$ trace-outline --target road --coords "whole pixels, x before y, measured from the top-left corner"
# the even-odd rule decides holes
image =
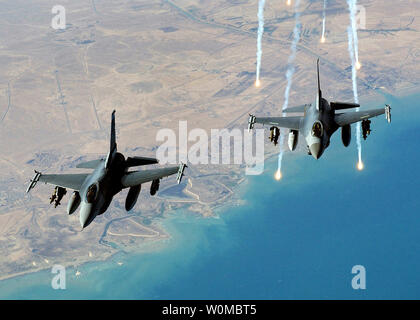
[[[0,123],[2,123],[9,111],[11,107],[11,97],[10,82],[8,82],[8,89],[6,90],[8,98],[8,104],[6,110],[0,120]]]
[[[70,134],[72,134],[72,130],[71,128],[68,114],[65,101],[64,100],[64,94],[63,96],[61,85],[58,76],[58,70],[55,71],[55,76],[56,80],[57,88],[59,96],[59,102],[63,108],[64,113],[65,115],[67,127]]]

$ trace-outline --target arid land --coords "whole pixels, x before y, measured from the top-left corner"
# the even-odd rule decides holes
[[[119,251],[138,251],[142,243],[170,237],[159,226],[160,220],[174,209],[185,208],[194,213],[209,216],[217,206],[232,202],[235,188],[245,177],[243,165],[202,165],[189,167],[185,181],[177,187],[174,176],[163,180],[157,197],[150,197],[146,183],[135,208],[130,214],[124,211],[125,191],[116,196],[108,211],[81,233],[77,214],[67,216],[65,209],[70,191],[56,210],[48,202],[53,187],[40,184],[29,194],[25,194],[26,186],[35,169],[46,173],[79,172],[75,167],[78,162],[97,158],[107,153],[110,115],[113,109],[117,109],[117,139],[119,151],[127,155],[155,156],[157,146],[156,135],[160,128],[169,128],[178,131],[179,121],[188,120],[188,129],[246,128],[248,112],[263,115],[279,115],[284,100],[285,76],[295,20],[293,6],[286,6],[285,1],[266,1],[261,77],[262,85],[258,90],[254,85],[255,75],[257,16],[257,1],[190,1],[186,0],[158,1],[63,1],[67,16],[67,27],[64,31],[51,29],[51,8],[57,3],[48,0],[24,1],[1,1],[0,10],[0,279],[51,267],[55,263],[75,265],[94,260],[103,260]],[[359,30],[359,54],[362,67],[358,74],[359,95],[366,100],[376,99],[375,89],[396,95],[418,86],[420,81],[420,46],[418,41],[420,5],[417,1],[373,1],[359,1],[366,9],[366,29]],[[321,58],[321,81],[326,99],[351,101],[353,97],[347,35],[349,16],[346,1],[328,1],[326,43],[320,44],[322,1],[303,0],[300,7],[302,31],[295,62],[296,70],[290,95],[290,105],[312,102],[316,91],[316,58]],[[265,151],[267,158],[277,153],[279,149],[266,142]]]

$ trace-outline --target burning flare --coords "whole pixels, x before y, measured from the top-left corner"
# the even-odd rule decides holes
[[[287,0],[286,4],[289,6],[291,5],[291,0]]]
[[[325,43],[326,39],[324,36],[322,36],[320,41],[321,43]]]
[[[258,88],[261,86],[261,82],[258,78],[255,82],[255,86]]]
[[[347,0],[349,8],[350,16],[350,25],[348,28],[349,50],[351,62],[352,62],[352,76],[354,99],[355,103],[359,103],[358,93],[357,86],[357,71],[362,67],[359,61],[358,46],[357,25],[356,20],[357,4],[357,0]],[[358,155],[359,160],[357,166],[359,171],[363,170],[364,166],[362,161],[362,157],[361,134],[361,127],[360,122],[357,122],[356,130]],[[356,108],[356,111],[359,111],[359,108]]]
[[[291,51],[288,60],[288,68],[286,72],[286,76],[287,84],[285,89],[284,98],[284,102],[282,108],[282,116],[284,116],[284,110],[288,107],[290,91],[292,84],[293,80],[293,76],[295,72],[295,67],[294,62],[297,52],[297,44],[299,43],[301,35],[301,30],[302,26],[300,22],[300,14],[299,8],[300,4],[300,0],[296,0],[294,8],[295,14],[295,25],[293,31],[293,40],[290,47]],[[282,151],[284,140],[284,136],[282,133],[280,136],[280,140],[279,144],[280,148],[280,152],[278,158],[278,171],[281,179],[281,170],[283,154],[283,149]]]
[[[274,176],[277,181],[281,180],[282,176],[280,169],[278,169],[275,174]]]

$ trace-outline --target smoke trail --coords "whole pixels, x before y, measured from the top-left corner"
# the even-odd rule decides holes
[[[356,64],[359,64],[358,43],[357,29],[356,18],[356,12],[357,0],[347,0],[348,6],[349,6],[352,35],[353,41],[353,46],[355,57]]]
[[[295,26],[293,32],[293,40],[291,44],[291,53],[288,59],[289,66],[286,73],[287,85],[285,91],[284,102],[282,110],[286,109],[288,106],[290,89],[292,84],[293,77],[295,70],[294,62],[296,55],[297,49],[297,45],[300,39],[301,33],[300,12],[298,11],[300,0],[297,0],[295,4]]]
[[[354,49],[353,34],[352,27],[349,26],[347,29],[348,37],[348,49],[352,65],[352,81],[353,87],[354,101],[355,103],[359,103],[357,84],[357,72],[355,64],[356,62],[355,58]],[[361,143],[360,130],[361,130],[360,126],[360,122],[357,122],[356,133],[357,144],[359,164],[360,166],[362,162],[361,155]],[[356,111],[360,110],[356,107]]]
[[[350,57],[352,64],[352,78],[354,99],[355,103],[359,103],[358,93],[357,86],[357,70],[360,66],[358,52],[358,39],[357,35],[356,14],[356,10],[357,0],[347,0],[348,5],[350,14],[350,25],[347,30],[348,32],[348,46]],[[356,134],[358,154],[358,169],[360,170],[363,168],[362,159],[361,133],[361,127],[360,122],[357,122],[356,129]],[[356,111],[360,110],[356,107]]]
[[[295,26],[293,30],[293,40],[291,44],[291,53],[288,59],[288,63],[289,65],[286,73],[286,77],[287,83],[284,96],[284,102],[282,107],[282,111],[288,107],[290,90],[292,85],[293,80],[293,76],[295,71],[294,61],[296,56],[297,49],[297,45],[300,39],[301,35],[301,31],[300,14],[299,10],[300,0],[295,1]],[[281,168],[283,155],[283,151],[282,147],[284,142],[284,135],[281,133],[280,138],[279,147],[280,145],[280,151],[278,159],[278,169],[276,174],[276,178],[281,178]],[[282,116],[284,116],[284,112],[282,112]]]
[[[358,99],[357,80],[357,71],[355,67],[355,59],[354,48],[353,37],[352,28],[348,26],[347,30],[348,38],[348,49],[352,65],[352,77],[353,91],[355,103],[358,103]]]
[[[258,26],[257,47],[257,57],[256,78],[256,86],[259,86],[260,80],[260,70],[261,66],[262,50],[262,38],[264,30],[264,12],[265,0],[259,0],[258,11]]]
[[[327,0],[324,0],[323,7],[323,14],[322,29],[322,33],[321,42],[325,42],[325,35],[326,19],[326,12]]]

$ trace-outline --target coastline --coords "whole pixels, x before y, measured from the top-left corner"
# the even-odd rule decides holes
[[[165,212],[163,216],[153,223],[168,237],[160,237],[157,239],[147,239],[141,245],[137,245],[127,250],[118,249],[118,251],[110,254],[96,257],[93,259],[81,258],[79,263],[74,263],[74,260],[62,263],[63,266],[76,269],[85,265],[95,263],[111,262],[114,257],[121,254],[136,255],[152,251],[154,252],[167,246],[164,244],[172,239],[171,234],[166,232],[164,226],[166,220],[171,218],[176,211],[181,210],[190,214],[189,207],[197,203],[196,201],[183,203],[180,208],[171,209]],[[232,193],[205,205],[214,213],[210,216],[201,214],[199,218],[205,218],[218,216],[214,212],[223,213],[235,206],[240,206],[241,204],[235,196],[238,194],[238,191],[248,179],[244,175],[232,189]],[[33,270],[0,276],[0,282],[17,278],[37,273],[46,271],[51,269],[52,265],[48,267],[40,267]],[[396,97],[405,97],[415,95],[418,91],[416,86],[408,86],[397,93],[388,93]],[[360,99],[368,102],[365,103],[376,103],[376,97],[384,98],[384,95],[376,91],[368,95],[362,96]],[[265,161],[271,161],[278,155],[274,151],[265,155]],[[199,216],[193,211],[190,212],[196,216]],[[243,169],[238,169],[238,171],[243,171]]]

